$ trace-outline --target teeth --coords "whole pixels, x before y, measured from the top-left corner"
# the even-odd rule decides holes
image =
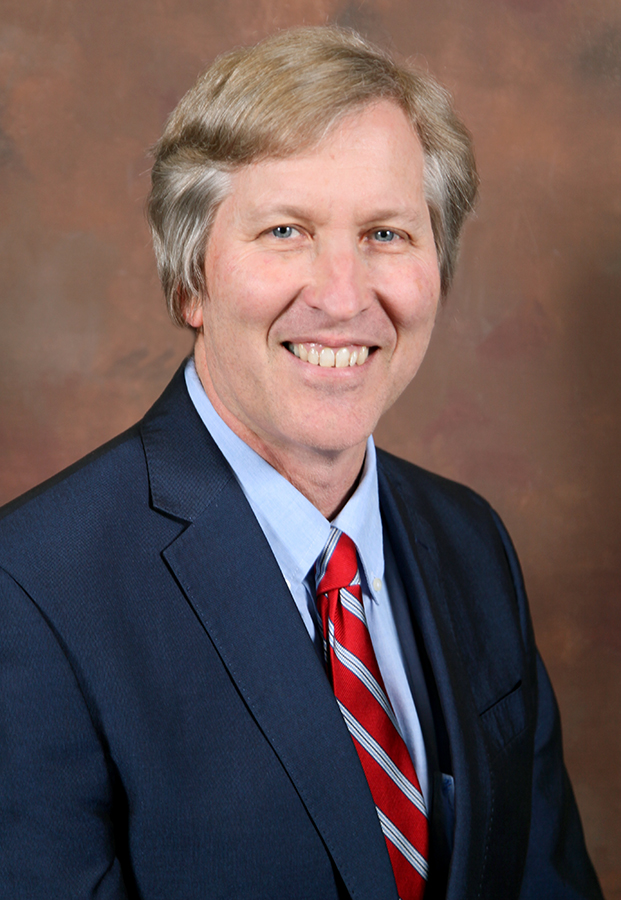
[[[297,357],[305,362],[323,367],[332,367],[343,368],[363,365],[367,359],[369,354],[368,347],[364,346],[353,348],[343,347],[336,349],[313,343],[287,343],[287,348]]]
[[[335,367],[346,367],[350,365],[350,354],[347,348],[341,348],[336,352],[335,359]]]
[[[319,357],[319,365],[323,367],[335,367],[335,355],[334,351],[330,348],[324,347],[321,351]]]

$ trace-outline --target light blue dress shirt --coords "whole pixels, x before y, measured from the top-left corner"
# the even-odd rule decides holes
[[[190,358],[184,372],[190,397],[199,415],[232,469],[268,541],[310,636],[316,647],[321,647],[321,626],[317,614],[314,593],[314,565],[328,539],[331,525],[346,533],[355,543],[361,565],[363,603],[371,638],[379,667],[402,734],[415,766],[423,795],[429,808],[430,789],[423,735],[408,680],[384,576],[384,558],[382,524],[380,513],[375,449],[372,437],[368,439],[362,476],[355,493],[331,523],[288,481],[232,431],[215,411],[204,390],[195,369],[194,362]]]

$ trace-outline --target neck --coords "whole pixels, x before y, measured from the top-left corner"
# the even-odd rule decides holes
[[[364,461],[365,450],[356,448],[356,456],[343,453],[331,455],[317,453],[313,454],[281,456],[271,448],[266,448],[249,441],[245,441],[295,487],[329,520],[333,519],[347,503],[358,485]]]

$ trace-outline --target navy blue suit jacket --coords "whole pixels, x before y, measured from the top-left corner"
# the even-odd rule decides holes
[[[6,510],[0,528],[0,898],[58,900],[141,898],[145,900],[306,900],[398,900],[388,854],[357,754],[318,658],[267,543],[231,471],[192,407],[180,371],[142,423]],[[504,529],[486,503],[468,490],[380,452],[381,509],[410,605],[407,611],[430,678],[430,692],[449,745],[456,790],[455,834],[446,895],[450,900],[600,897],[562,760],[557,709],[547,677],[537,657],[518,564]]]

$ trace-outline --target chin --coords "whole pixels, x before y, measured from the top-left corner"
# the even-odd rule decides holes
[[[332,427],[328,424],[315,432],[305,429],[299,436],[299,444],[306,447],[310,450],[318,453],[331,454],[341,453],[358,448],[365,444],[373,429],[370,424],[368,429],[351,426],[343,417],[336,426]]]

